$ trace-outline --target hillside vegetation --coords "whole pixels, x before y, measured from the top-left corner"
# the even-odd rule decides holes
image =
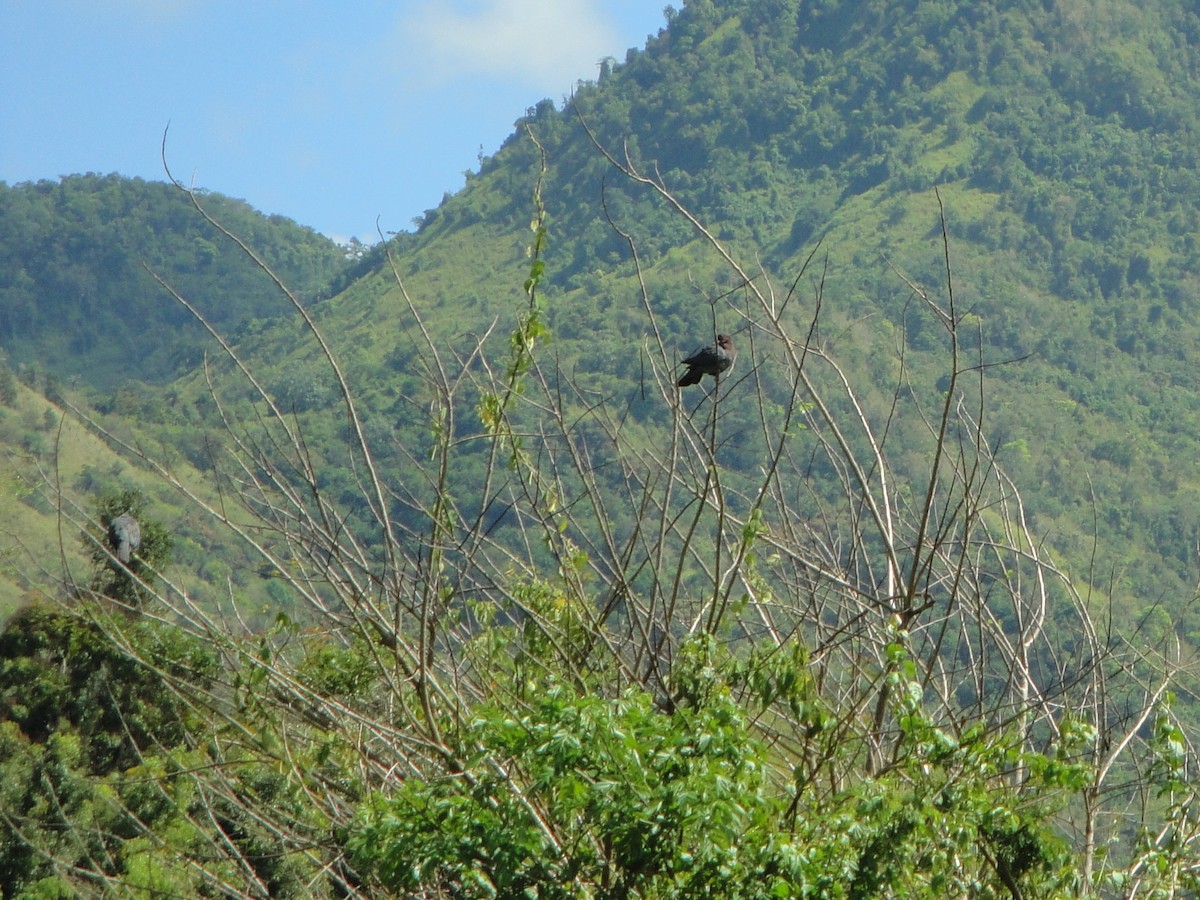
[[[161,392],[115,391],[90,424],[148,480],[172,486],[188,514],[231,537],[227,603],[197,602],[186,577],[199,559],[139,570],[135,600],[85,580],[69,610],[32,606],[13,619],[0,642],[0,757],[8,816],[0,886],[6,892],[91,888],[248,896],[865,897],[1160,895],[1197,889],[1193,584],[1196,561],[1195,248],[1200,17],[1183,3],[694,1],[667,13],[667,28],[565,103],[532,106],[503,147],[419,225],[339,275],[345,289],[315,306],[301,281],[269,321],[224,324],[229,296],[164,281],[234,339]],[[728,373],[682,392],[675,387],[680,356],[720,332],[732,334],[739,358]],[[74,481],[61,487],[98,537],[114,486]],[[124,574],[96,537],[90,559],[103,572]],[[210,198],[198,197],[213,222],[240,233]]]
[[[183,308],[166,297],[147,269],[171,280],[184,295],[210,298],[213,320],[232,332],[285,311],[267,278],[230,249],[228,242],[196,215],[188,198],[167,184],[90,174],[12,186],[0,185],[0,344],[12,367],[28,367],[102,394],[135,380],[163,384],[199,364],[210,338]],[[331,240],[281,217],[261,215],[242,202],[208,193],[203,199],[229,225],[245,235],[302,296],[314,301],[345,266],[343,254]]]
[[[681,396],[666,348],[647,354],[646,402],[665,415],[652,446],[623,403],[588,396],[546,353],[545,220],[536,199],[525,297],[509,337],[462,360],[437,346],[413,304],[408,333],[423,333],[429,452],[410,461],[428,489],[387,486],[336,355],[325,357],[343,399],[327,413],[346,423],[345,453],[359,476],[356,501],[327,479],[305,436],[322,415],[286,416],[244,359],[243,380],[269,415],[227,421],[216,478],[226,489],[218,504],[195,496],[194,505],[238,533],[293,602],[268,629],[234,631],[136,556],[125,579],[96,578],[71,611],[26,607],[0,635],[0,756],[7,813],[0,876],[5,893],[60,892],[82,884],[133,892],[249,896],[855,897],[1038,896],[1193,887],[1190,759],[1169,690],[1179,674],[1173,658],[1104,630],[1090,603],[1036,546],[1015,492],[980,440],[984,385],[958,336],[964,321],[951,287],[923,300],[943,330],[946,388],[899,418],[926,415],[926,488],[894,478],[884,425],[835,411],[861,399],[835,355],[785,324],[776,287],[766,276],[748,289],[762,334],[790,363],[791,396],[778,403],[767,379],[731,371],[696,398]],[[766,455],[758,472],[741,471],[725,450],[747,405]],[[98,574],[125,569],[96,541]],[[839,486],[796,491],[816,473],[827,473]],[[730,273],[747,282],[744,264],[728,255]],[[818,309],[825,298],[818,283],[805,298]]]
[[[237,251],[234,244],[197,214],[189,197],[169,184],[91,174],[0,188],[0,442],[4,486],[0,504],[7,525],[0,555],[0,621],[23,601],[53,588],[65,561],[78,578],[80,559],[74,524],[64,528],[53,490],[70,487],[86,509],[99,493],[137,488],[149,495],[178,534],[177,559],[195,578],[191,588],[210,605],[226,595],[231,572],[237,570],[242,602],[251,609],[266,600],[265,584],[245,570],[245,557],[226,539],[198,521],[178,499],[85,432],[68,411],[60,433],[67,395],[102,411],[123,436],[170,403],[169,381],[199,365],[211,348],[211,336],[154,278],[168,279],[185,296],[203,297],[214,325],[233,333],[252,332],[291,310],[268,277]],[[203,202],[247,238],[309,304],[316,301],[352,268],[334,242],[281,217],[265,217],[240,201],[205,192]],[[191,456],[205,463],[204,431],[195,415],[183,418],[172,437]],[[66,558],[58,547],[65,537]]]
[[[912,295],[893,270],[926,287],[941,283],[935,186],[945,202],[962,306],[976,316],[985,359],[994,369],[990,441],[1026,489],[1037,526],[1083,570],[1097,528],[1117,594],[1160,603],[1194,630],[1185,608],[1195,583],[1198,434],[1193,348],[1197,346],[1197,115],[1200,30],[1194,10],[1179,2],[1080,4],[1005,3],[694,3],[672,15],[669,28],[558,110],[545,101],[528,120],[550,163],[544,192],[554,230],[552,280],[563,296],[550,321],[563,358],[574,359],[598,388],[627,392],[641,365],[627,349],[648,333],[621,230],[637,240],[658,329],[681,352],[712,331],[705,298],[734,285],[709,283],[714,259],[648,186],[623,178],[596,152],[585,126],[610,153],[666,185],[733,247],[744,250],[785,282],[820,238],[829,257],[829,336],[854,341],[885,403],[896,385],[897,346],[904,342],[910,371],[926,373],[935,333],[913,310]],[[520,244],[505,235],[522,222],[521,202],[538,153],[519,133],[460,193],[429,214],[412,248],[397,255],[406,282],[445,298],[447,314],[428,312],[446,335],[483,327],[494,310],[490,246],[512,260]],[[375,315],[397,306],[384,299]]]
[[[172,577],[184,577],[191,597],[211,610],[229,602],[231,585],[236,585],[238,602],[250,618],[271,602],[270,582],[258,577],[253,560],[235,540],[182,498],[171,486],[88,427],[62,396],[54,403],[43,392],[58,393],[58,387],[26,369],[29,385],[0,364],[0,520],[6,524],[0,529],[0,623],[26,604],[74,595],[92,579],[91,547],[79,537],[89,526],[98,498],[132,493],[143,498],[148,510],[174,537]],[[172,471],[197,486],[203,496],[213,496],[213,485],[205,486],[201,475],[179,454],[166,456]],[[202,431],[192,438],[202,441]]]

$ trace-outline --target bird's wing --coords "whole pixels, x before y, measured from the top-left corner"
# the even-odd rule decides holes
[[[683,363],[687,365],[698,366],[708,366],[714,364],[719,358],[716,350],[710,346],[704,346],[693,351],[692,354],[684,359]]]

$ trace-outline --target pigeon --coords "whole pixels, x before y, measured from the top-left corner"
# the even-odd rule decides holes
[[[717,334],[716,346],[707,346],[697,349],[682,362],[690,368],[676,381],[679,388],[699,383],[705,374],[716,377],[730,368],[733,363],[736,353],[730,337],[724,334]]]
[[[127,512],[113,518],[109,525],[108,532],[109,544],[118,559],[126,565],[130,562],[133,552],[140,548],[141,538],[140,527],[137,520]]]

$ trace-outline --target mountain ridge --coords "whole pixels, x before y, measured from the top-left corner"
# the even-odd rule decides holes
[[[153,281],[152,272],[172,281],[183,294],[224,298],[224,302],[208,304],[209,313],[220,327],[237,330],[256,318],[276,317],[287,309],[267,278],[235,254],[221,235],[196,215],[185,192],[168,183],[92,173],[0,188],[0,345],[14,366],[30,366],[64,380],[79,379],[92,389],[107,390],[132,380],[166,383],[184,367],[199,364],[208,334]],[[330,240],[279,216],[265,216],[244,203],[217,193],[204,193],[201,200],[216,215],[251,241],[304,298],[314,301],[346,265],[345,252]]]
[[[1187,510],[1200,485],[1175,459],[1200,459],[1191,400],[1199,387],[1189,364],[1200,279],[1190,236],[1199,223],[1194,104],[1200,27],[1181,2],[1081,4],[1018,2],[746,2],[697,0],[669,13],[667,27],[560,107],[546,100],[531,108],[502,148],[410,233],[391,240],[392,262],[442,340],[453,346],[511,316],[524,262],[531,194],[544,150],[543,196],[548,210],[547,289],[555,292],[546,314],[560,353],[594,384],[626,392],[638,360],[621,349],[645,338],[646,324],[623,230],[636,242],[660,329],[681,348],[709,339],[704,283],[718,262],[653,192],[615,172],[588,136],[665,184],[734,249],[786,282],[818,239],[829,253],[830,315],[863,342],[884,402],[896,372],[881,354],[903,337],[915,372],[938,345],[935,328],[908,312],[913,298],[893,269],[922,286],[941,285],[937,190],[945,204],[957,293],[982,329],[987,364],[1023,360],[993,369],[992,437],[1002,458],[1034,498],[1032,510],[1043,531],[1079,553],[1089,540],[1092,492],[1101,500],[1100,530],[1107,546],[1139,546],[1122,564],[1132,594],[1187,595],[1198,523]],[[381,247],[364,262],[379,266],[315,309],[370,400],[368,414],[388,441],[417,439],[401,401],[418,388],[395,335],[403,308]],[[294,328],[267,324],[242,337],[278,370],[271,383],[286,400],[314,410],[333,397],[320,374],[296,361]]]

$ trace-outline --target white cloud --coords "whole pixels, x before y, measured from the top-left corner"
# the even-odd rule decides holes
[[[425,75],[438,83],[474,74],[514,79],[546,92],[567,91],[579,77],[594,77],[597,61],[619,43],[619,36],[609,19],[602,13],[603,3],[598,0],[482,0],[461,9],[443,0],[425,2],[399,22],[398,42],[409,66],[418,63]]]

